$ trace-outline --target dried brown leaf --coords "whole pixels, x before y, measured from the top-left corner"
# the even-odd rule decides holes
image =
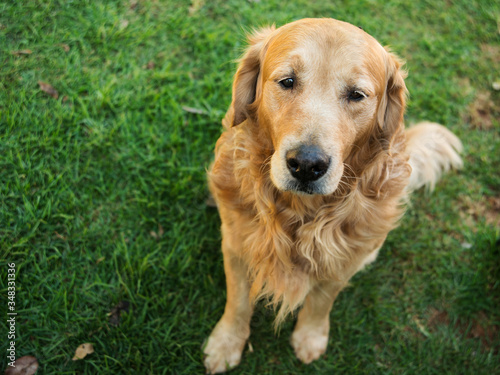
[[[112,310],[109,314],[108,312],[109,318],[109,323],[117,327],[120,323],[120,319],[122,311],[123,312],[128,312],[130,307],[130,303],[127,301],[120,301]]]
[[[162,237],[164,233],[164,230],[162,226],[160,224],[158,227],[158,231],[150,231],[150,234],[153,238],[158,239]]]
[[[5,371],[5,375],[31,375],[35,374],[39,366],[38,362],[36,358],[32,356],[24,356],[17,359],[14,363],[14,367],[8,366]]]
[[[203,115],[208,113],[207,112],[203,110],[191,107],[186,106],[182,106],[182,109],[187,112],[190,113]]]
[[[32,54],[32,50],[26,49],[23,50],[11,51],[11,54],[16,56],[23,55],[27,55]]]
[[[202,8],[205,3],[205,0],[194,0],[191,2],[191,6],[189,8],[189,16],[192,16]]]
[[[122,30],[126,28],[127,26],[128,28],[129,22],[129,21],[125,19],[124,19],[120,21],[120,29]]]
[[[422,333],[425,337],[429,337],[430,335],[425,326],[419,318],[415,315],[414,317],[413,315],[412,321],[414,322],[418,329],[420,333]]]
[[[57,90],[51,85],[47,83],[42,81],[38,81],[38,83],[40,87],[40,89],[48,94],[54,98],[57,99],[59,95]]]
[[[135,10],[138,4],[138,1],[136,0],[130,0],[129,4],[129,8],[132,10]]]
[[[59,46],[61,46],[64,50],[65,52],[69,52],[70,50],[70,49],[69,45],[65,44],[61,43],[63,44],[59,44]]]
[[[74,357],[73,356],[72,360],[79,360],[84,358],[89,354],[93,353],[94,351],[93,345],[89,343],[85,343],[83,344],[82,344],[76,349]]]
[[[66,239],[67,238],[57,232],[56,230],[55,233],[54,231],[56,237],[65,241]]]

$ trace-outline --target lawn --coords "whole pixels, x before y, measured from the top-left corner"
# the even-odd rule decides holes
[[[399,228],[391,233],[376,263],[355,277],[335,303],[331,316],[330,343],[326,354],[308,367],[298,362],[288,341],[295,321],[291,316],[276,335],[272,328],[274,313],[259,305],[252,322],[251,345],[234,374],[500,374],[500,54],[500,5],[494,1],[319,1],[235,0],[9,1],[0,1],[0,264],[1,342],[0,372],[7,368],[7,328],[8,264],[15,263],[16,357],[31,355],[39,359],[39,374],[203,374],[201,345],[223,312],[225,296],[218,213],[206,204],[208,195],[205,172],[213,156],[213,146],[221,131],[220,122],[230,102],[232,76],[245,44],[245,33],[255,27],[271,24],[281,25],[303,17],[333,17],[358,25],[406,60],[409,73],[406,82],[411,95],[406,116],[407,124],[422,119],[443,123],[464,141],[464,169],[444,176],[433,193],[417,191]],[[81,343],[91,343],[95,351],[82,360],[72,361],[75,350]]]

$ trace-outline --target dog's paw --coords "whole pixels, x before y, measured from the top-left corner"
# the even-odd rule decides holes
[[[245,345],[246,339],[234,335],[220,327],[216,327],[208,339],[203,351],[205,355],[204,365],[208,374],[222,373],[236,366],[240,363],[242,353]]]
[[[319,330],[308,327],[304,327],[294,331],[291,338],[291,343],[294,349],[296,357],[306,364],[308,364],[317,359],[325,352],[328,342],[328,329],[325,334],[323,329]]]

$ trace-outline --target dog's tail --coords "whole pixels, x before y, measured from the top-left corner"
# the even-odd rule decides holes
[[[408,189],[412,191],[424,186],[432,190],[442,173],[447,171],[451,168],[460,169],[463,164],[459,154],[462,150],[462,143],[453,133],[444,127],[436,123],[422,122],[406,130],[407,144],[407,150],[410,156],[409,162],[412,168]]]

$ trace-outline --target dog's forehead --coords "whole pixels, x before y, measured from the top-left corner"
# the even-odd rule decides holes
[[[325,48],[338,48],[347,45],[356,48],[363,47],[372,44],[377,45],[381,47],[374,37],[368,34],[360,28],[348,23],[332,19],[304,19],[290,23],[279,28],[274,33],[274,44],[291,46],[301,43],[299,42],[323,43]]]
[[[277,30],[269,42],[264,59],[264,64],[268,73],[275,70],[281,66],[286,66],[292,64],[296,66],[307,66],[312,67],[317,64],[328,64],[331,69],[350,69],[360,73],[367,72],[373,73],[385,71],[384,66],[384,60],[385,50],[373,37],[353,25],[340,21],[323,19],[325,20],[303,20],[289,24]],[[378,81],[384,77],[376,77]]]

